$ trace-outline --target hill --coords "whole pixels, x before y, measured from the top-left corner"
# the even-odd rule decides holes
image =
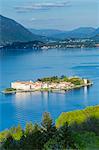
[[[66,33],[58,35],[59,37],[64,38],[90,38],[91,34],[95,31],[95,29],[91,27],[81,27],[76,29],[75,29],[71,31],[67,31]]]
[[[79,38],[77,39],[82,38],[91,38],[96,36],[96,38],[98,34],[99,36],[99,28],[96,29],[91,27],[82,27],[69,31],[64,31],[51,29],[42,30],[44,29],[40,30],[30,29],[31,32],[37,34],[45,36],[56,39],[60,39],[73,38]]]
[[[90,122],[90,118],[95,118],[99,119],[99,105],[98,105],[94,107],[87,107],[86,109],[82,110],[77,110],[70,112],[63,112],[56,121],[56,127],[60,127],[64,125],[66,122],[70,125],[72,126],[72,125],[76,123],[76,124],[80,125],[88,119],[89,119]]]
[[[98,44],[99,42],[99,28],[97,28],[92,34],[92,39],[94,39]]]
[[[41,39],[41,36],[37,36],[37,35],[31,33],[30,31],[20,24],[13,20],[8,18],[1,15],[0,16],[0,33],[1,37],[0,40],[0,44],[4,44],[16,42],[21,41],[19,42],[24,42],[37,40]]]
[[[92,34],[91,36],[94,36],[92,37],[97,36],[95,37],[99,36],[99,28],[97,28]]]
[[[64,31],[52,29],[28,29],[34,34],[40,35],[48,37],[52,37],[57,34],[61,34],[63,32],[64,34]]]

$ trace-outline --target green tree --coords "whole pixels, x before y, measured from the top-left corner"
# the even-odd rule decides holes
[[[45,144],[43,149],[46,150],[62,150],[63,149],[63,145],[62,145],[61,141],[58,141],[57,138],[53,138],[51,139],[47,142]]]
[[[46,111],[43,115],[42,121],[41,126],[42,124],[43,136],[43,140],[45,143],[44,144],[51,138],[53,137],[56,132],[57,131],[52,119],[49,113],[47,112]]]
[[[23,134],[23,131],[21,125],[20,124],[16,127],[12,127],[10,130],[11,136],[12,134],[13,139],[18,140],[20,140]]]
[[[45,141],[43,139],[43,132],[41,131],[41,127],[38,126],[38,124],[34,124],[34,125],[30,123],[31,124],[27,124],[26,133],[27,133],[25,137],[23,136],[21,139],[20,146],[22,150],[41,150],[43,147]]]
[[[64,125],[65,126],[60,127],[59,132],[59,141],[62,141],[63,148],[65,149],[68,148],[66,149],[71,148],[76,149],[76,147],[74,141],[72,137],[72,133],[69,126],[68,125],[67,121]]]
[[[2,149],[3,149],[6,150],[4,149],[11,150],[12,150],[12,145],[14,140],[10,132],[6,135],[6,138],[2,145]]]
[[[31,134],[33,131],[33,127],[34,129],[32,122],[28,123],[26,123],[25,132],[26,135]]]
[[[50,129],[53,125],[53,121],[50,115],[50,113],[46,112],[43,114],[42,123],[41,124],[44,129],[48,131],[49,129],[50,131]]]

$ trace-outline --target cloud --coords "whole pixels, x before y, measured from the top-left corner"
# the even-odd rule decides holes
[[[53,8],[57,8],[70,6],[70,2],[68,1],[65,1],[61,2],[51,2],[39,3],[35,3],[30,5],[18,6],[14,8],[18,11],[16,12],[26,12],[34,10],[45,10]]]
[[[35,21],[37,19],[35,18],[31,18],[31,21]]]

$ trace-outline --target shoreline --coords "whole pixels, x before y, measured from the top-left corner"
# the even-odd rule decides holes
[[[48,88],[44,88],[46,89],[42,88],[37,90],[30,89],[32,90],[19,90],[5,91],[6,90],[1,91],[1,93],[6,94],[13,94],[20,93],[24,93],[31,92],[29,93],[34,92],[38,92],[36,91],[41,92],[46,92],[59,93],[64,93],[71,90],[78,89],[85,87],[92,86],[93,84],[93,82],[90,82],[90,83],[79,85],[77,85],[73,87],[71,87],[67,89],[63,88],[65,89],[53,88],[54,89]]]

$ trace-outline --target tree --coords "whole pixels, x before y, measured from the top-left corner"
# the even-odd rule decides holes
[[[46,111],[43,115],[42,122],[41,124],[44,129],[45,127],[45,130],[48,130],[46,131],[50,130],[53,125],[53,121],[49,113],[47,112]]]
[[[47,142],[49,139],[53,137],[57,130],[50,115],[48,112],[45,112],[43,115],[42,121],[41,126],[42,124],[43,136],[43,141]]]
[[[21,125],[20,124],[16,127],[14,127],[10,129],[10,130],[12,137],[16,140],[20,140],[23,134],[23,131]]]
[[[10,132],[6,135],[6,138],[2,145],[2,150],[3,148],[8,150],[12,150],[12,145],[14,140]]]
[[[76,147],[74,141],[72,137],[72,131],[70,130],[70,126],[69,128],[67,121],[64,125],[65,126],[60,127],[59,132],[59,140],[63,142],[62,143],[64,149],[67,148],[67,149],[70,148],[76,149]]]
[[[31,134],[33,131],[33,125],[31,121],[30,123],[26,123],[25,132],[26,135]]]
[[[57,138],[53,138],[51,139],[47,142],[44,144],[44,148],[42,149],[47,150],[62,150],[63,148],[63,147],[62,143],[57,140]]]

